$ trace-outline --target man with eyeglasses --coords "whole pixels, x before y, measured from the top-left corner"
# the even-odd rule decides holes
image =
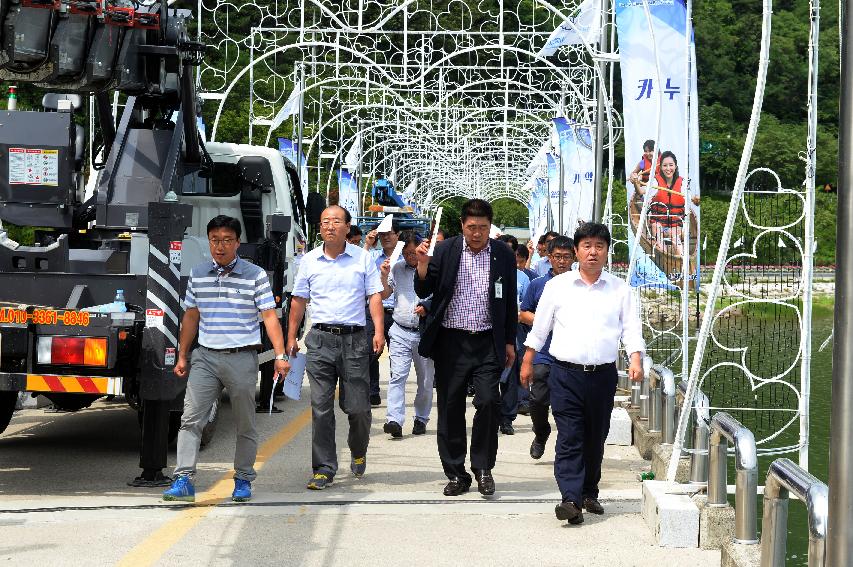
[[[177,461],[173,486],[162,495],[166,501],[195,501],[195,490],[191,479],[195,474],[202,431],[213,406],[223,388],[227,388],[236,424],[237,440],[234,460],[235,482],[232,500],[242,502],[251,499],[251,484],[256,478],[255,464],[258,440],[255,422],[255,399],[258,371],[258,356],[261,345],[258,311],[275,352],[274,372],[283,378],[289,370],[290,365],[284,349],[284,339],[267,274],[263,269],[237,256],[241,231],[239,220],[220,214],[208,223],[207,230],[212,262],[206,262],[192,269],[187,286],[184,302],[185,310],[180,329],[178,358],[173,371],[181,378],[188,377],[181,425],[177,442]],[[189,365],[188,354],[197,332],[199,347],[194,350]]]
[[[534,459],[540,459],[544,453],[546,443],[552,430],[549,421],[550,393],[548,378],[553,359],[549,353],[550,333],[541,350],[535,354],[533,361],[533,374],[532,381],[529,385],[529,411],[534,437],[530,447],[530,456]],[[521,341],[521,352],[524,352],[523,344],[533,324],[538,303],[547,283],[553,278],[569,271],[574,261],[573,240],[564,236],[559,236],[549,241],[547,252],[552,266],[547,274],[533,279],[524,294],[519,309],[519,321],[524,337]]]
[[[332,483],[338,468],[335,433],[334,399],[336,386],[340,380],[339,406],[348,416],[349,426],[348,443],[351,455],[350,469],[357,478],[366,472],[366,458],[371,422],[369,362],[372,354],[380,353],[384,347],[383,316],[381,293],[383,288],[376,265],[368,253],[346,241],[351,222],[351,214],[345,209],[334,204],[322,211],[320,225],[323,244],[307,253],[301,261],[292,296],[287,347],[290,355],[298,350],[296,334],[304,316],[307,302],[311,302],[311,328],[305,338],[307,353],[307,371],[311,392],[312,416],[312,476],[306,487],[311,490],[323,490]],[[376,330],[370,337],[366,330],[365,300],[369,303],[369,313]]]

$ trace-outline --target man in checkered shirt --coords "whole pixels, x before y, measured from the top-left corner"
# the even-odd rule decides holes
[[[473,383],[475,413],[470,447],[471,465],[480,492],[485,495],[494,494],[495,486],[491,472],[496,462],[500,408],[499,382],[504,368],[511,368],[514,362],[517,318],[515,257],[504,243],[488,238],[493,216],[489,202],[473,198],[464,204],[461,213],[462,236],[450,238],[438,244],[432,257],[428,256],[429,242],[425,241],[417,248],[418,266],[414,276],[415,290],[419,298],[433,296],[431,310],[427,316],[419,347],[419,354],[434,359],[438,412],[437,437],[439,452],[444,471],[449,480],[444,490],[446,496],[456,496],[468,491],[473,479],[465,469],[467,443],[466,432],[466,386],[470,378]]]

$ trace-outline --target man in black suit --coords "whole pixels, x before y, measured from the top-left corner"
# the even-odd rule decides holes
[[[425,241],[417,248],[418,264],[415,276],[415,291],[421,299],[432,295],[432,308],[427,316],[419,347],[420,354],[434,359],[438,409],[437,439],[440,458],[449,482],[444,489],[445,496],[456,496],[468,491],[473,478],[465,469],[467,447],[465,414],[466,406],[466,385],[470,377],[475,387],[474,405],[476,409],[473,423],[471,445],[471,468],[477,480],[479,491],[485,495],[494,494],[495,486],[491,471],[494,467],[497,451],[499,419],[501,415],[499,385],[502,370],[514,364],[517,318],[515,257],[505,243],[488,238],[493,215],[489,202],[474,198],[464,204],[461,213],[462,234],[437,244],[432,257],[428,256],[429,242]]]

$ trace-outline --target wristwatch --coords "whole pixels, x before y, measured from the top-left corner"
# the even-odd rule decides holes
[[[275,355],[275,360],[279,360],[288,361],[289,359],[289,357],[285,354],[277,354],[279,355]]]

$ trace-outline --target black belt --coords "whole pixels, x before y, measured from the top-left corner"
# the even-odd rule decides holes
[[[614,369],[615,371],[615,362],[593,365],[595,364],[580,364],[556,360],[554,363],[565,368],[575,370],[586,372],[595,372],[603,370]]]
[[[210,351],[220,353],[235,353],[251,351],[252,352],[259,352],[263,349],[261,345],[248,345],[244,346],[229,348],[218,348],[202,347]]]
[[[318,323],[313,325],[313,327],[321,331],[322,331],[337,335],[343,335],[352,334],[364,330],[364,326],[354,325],[337,325]]]
[[[383,307],[384,312],[387,313],[393,313],[394,311],[394,307]]]
[[[399,324],[400,323],[395,322],[396,325],[403,329],[407,330],[411,332],[419,332],[419,329],[416,327],[411,327]]]
[[[443,327],[445,329],[449,331],[457,332],[465,335],[474,336],[480,336],[487,335],[492,333],[492,329],[480,330],[475,331],[455,328]]]

